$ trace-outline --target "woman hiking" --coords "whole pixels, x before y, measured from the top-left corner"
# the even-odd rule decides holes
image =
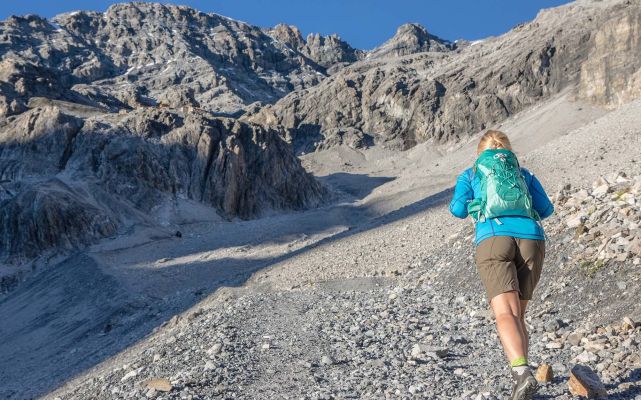
[[[539,280],[545,253],[545,236],[540,220],[553,214],[553,206],[540,183],[528,170],[520,167],[507,136],[502,132],[490,129],[481,138],[477,148],[477,159],[473,167],[466,170],[458,177],[450,207],[452,215],[463,219],[470,215],[476,222],[475,227],[476,261],[478,272],[486,290],[488,299],[495,316],[497,332],[511,367],[514,384],[511,399],[530,400],[539,387],[528,365],[528,334],[524,318],[527,305]]]

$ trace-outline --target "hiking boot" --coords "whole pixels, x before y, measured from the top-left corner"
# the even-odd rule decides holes
[[[538,382],[532,374],[529,369],[520,374],[519,374],[512,370],[512,375],[514,383],[511,400],[531,400],[533,396],[538,390]]]

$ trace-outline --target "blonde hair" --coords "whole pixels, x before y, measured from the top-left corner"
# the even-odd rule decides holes
[[[512,150],[511,144],[506,134],[500,131],[496,130],[488,130],[481,138],[478,144],[477,151],[477,155],[488,149],[503,149]]]

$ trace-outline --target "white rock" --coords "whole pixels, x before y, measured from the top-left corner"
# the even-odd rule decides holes
[[[125,374],[121,380],[121,382],[124,382],[132,378],[137,376],[137,372],[134,370],[133,370]]]

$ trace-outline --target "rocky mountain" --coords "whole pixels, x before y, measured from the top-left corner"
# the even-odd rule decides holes
[[[294,92],[248,117],[254,122],[280,127],[299,152],[308,152],[330,143],[374,141],[395,148],[406,149],[428,140],[443,143],[473,134],[555,94],[568,90],[578,98],[605,105],[619,105],[636,97],[641,89],[639,56],[641,1],[590,1],[586,0],[539,12],[535,20],[518,26],[504,35],[451,50],[449,45],[432,37],[412,24],[400,28],[395,38],[370,54],[367,59],[348,66],[315,86]],[[416,54],[403,55],[413,51],[424,51]]]
[[[225,118],[212,118],[197,112],[180,113],[157,108],[141,109],[123,114],[111,114],[82,118],[65,113],[55,106],[35,108],[10,119],[0,130],[0,174],[2,181],[0,216],[1,258],[18,257],[29,259],[53,248],[73,249],[119,232],[135,223],[169,226],[176,221],[180,202],[193,201],[212,207],[211,213],[217,212],[224,217],[253,218],[271,210],[295,210],[318,206],[327,198],[327,190],[304,170],[288,146],[275,131]]]
[[[215,14],[202,13],[188,7],[134,2],[113,5],[104,13],[79,11],[59,15],[50,20],[34,15],[11,17],[0,23],[0,180],[2,184],[0,222],[1,258],[30,259],[49,249],[74,249],[125,230],[134,223],[170,225],[176,218],[181,201],[193,201],[213,207],[223,218],[253,218],[271,210],[295,210],[317,206],[329,197],[327,191],[305,172],[277,132],[249,123],[225,118],[242,114],[246,108],[257,111],[262,103],[273,103],[291,91],[309,88],[345,66],[366,58],[366,53],[355,49],[335,35],[310,34],[305,40],[296,27],[282,24],[267,30]],[[395,37],[370,54],[372,58],[410,54],[425,51],[449,52],[450,47],[414,23],[400,27]],[[372,142],[358,130],[346,129],[336,132],[337,140],[324,143],[327,148],[343,142],[365,147]]]
[[[288,43],[276,40],[258,27],[215,14],[206,14],[187,7],[136,2],[112,5],[105,13],[80,11],[59,15],[50,20],[33,15],[10,18],[0,24],[0,116],[25,112],[29,97],[40,96],[98,106],[112,111],[135,108],[145,105],[162,105],[172,107],[192,106],[216,113],[235,114],[252,102],[271,103],[293,90],[314,86],[325,76],[325,68],[335,61],[354,60],[355,56],[331,56],[333,46],[347,46],[333,38],[316,37],[302,52]]]
[[[212,208],[209,212],[226,218],[253,218],[276,210],[296,210],[317,206],[328,198],[327,190],[305,172],[287,144],[273,130],[227,118],[242,112],[246,105],[273,102],[293,90],[317,84],[333,64],[353,62],[359,53],[335,37],[312,36],[299,46],[264,29],[215,14],[206,14],[188,7],[136,2],[112,5],[105,13],[79,11],[59,15],[50,20],[33,15],[11,17],[0,23],[0,182],[2,186],[0,214],[0,258],[30,259],[49,249],[73,249],[126,230],[135,223],[169,226],[180,217],[180,204],[189,200]]]

